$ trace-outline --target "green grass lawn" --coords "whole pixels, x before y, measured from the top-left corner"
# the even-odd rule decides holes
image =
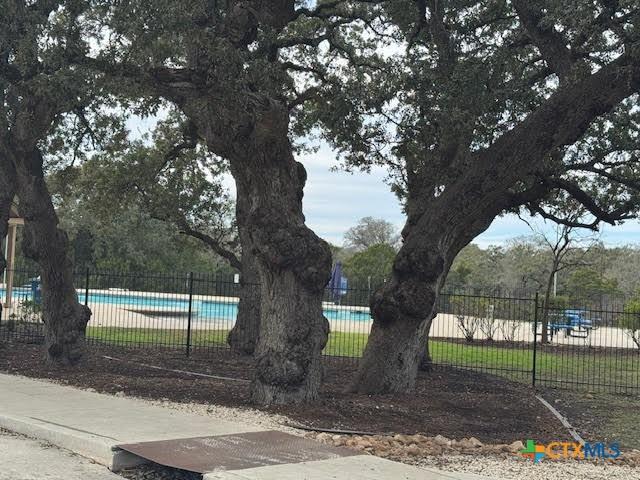
[[[545,348],[537,352],[537,377],[539,385],[562,386],[562,382],[583,383],[585,388],[593,391],[606,390],[608,385],[620,385],[630,387],[640,387],[640,355],[632,353],[612,352],[604,354],[586,348],[573,350],[563,349],[552,350]],[[496,346],[450,342],[438,339],[430,341],[430,351],[434,364],[471,368],[492,373],[523,382],[531,382],[531,374],[533,354],[531,346],[500,347]],[[186,345],[187,338],[185,330],[173,330],[89,327],[88,337],[104,343],[126,346],[162,346],[181,347]],[[332,332],[324,352],[328,356],[361,357],[369,335],[359,333]],[[191,340],[192,347],[213,347],[226,345],[228,330],[193,330]]]

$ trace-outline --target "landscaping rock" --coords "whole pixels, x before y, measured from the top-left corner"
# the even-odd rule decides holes
[[[442,446],[450,446],[452,442],[451,441],[451,440],[441,435],[437,435],[437,436],[433,438],[434,442],[439,445]]]
[[[504,451],[512,453],[517,453],[524,449],[525,447],[522,441],[516,441],[508,445],[504,446]]]
[[[333,437],[329,434],[324,432],[322,433],[317,434],[316,439],[319,441],[324,442],[328,442],[333,441]]]

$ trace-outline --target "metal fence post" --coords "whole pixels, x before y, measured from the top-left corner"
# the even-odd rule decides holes
[[[90,271],[89,267],[88,266],[86,270],[85,283],[85,300],[84,305],[87,306],[88,304],[89,293]]]
[[[193,271],[188,276],[189,301],[188,308],[187,336],[186,339],[186,356],[188,357],[190,356],[191,340],[192,315],[193,295]]]
[[[539,294],[540,293],[536,292],[535,299],[534,317],[533,336],[533,340],[532,377],[532,385],[535,389],[536,384],[536,380],[537,352],[537,338],[538,316],[538,312]]]

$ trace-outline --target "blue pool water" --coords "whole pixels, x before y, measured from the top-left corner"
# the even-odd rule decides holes
[[[124,293],[96,293],[90,292],[88,300],[89,304],[103,305],[116,305],[144,309],[150,309],[157,308],[169,312],[173,310],[183,312],[188,310],[188,300],[181,297],[173,297],[169,294],[161,297],[136,295]],[[237,304],[233,302],[226,302],[202,300],[193,300],[192,309],[199,319],[235,320],[237,316]],[[324,308],[324,314],[330,320],[346,320],[358,322],[366,322],[370,320],[370,315],[366,312],[352,310],[347,307],[336,306],[332,308]],[[14,289],[13,297],[16,302],[31,299],[31,289],[19,287]],[[79,292],[80,300],[84,302],[84,292]],[[0,289],[0,295],[4,296],[4,289]]]

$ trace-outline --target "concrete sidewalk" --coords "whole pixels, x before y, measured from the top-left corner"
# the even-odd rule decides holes
[[[140,463],[139,459],[114,447],[120,444],[241,433],[264,430],[260,427],[227,422],[210,417],[193,415],[153,406],[141,401],[88,392],[47,382],[0,374],[0,427],[33,438],[41,439],[89,458],[112,469],[116,470]]]
[[[121,477],[94,463],[84,458],[28,438],[7,435],[0,432],[0,480],[123,480]]]
[[[218,437],[264,431],[261,427],[228,422],[205,416],[192,415],[151,405],[135,399],[117,397],[88,392],[47,382],[0,374],[0,428],[45,441],[93,460],[115,471],[142,463],[143,459],[120,449],[118,445],[202,437]],[[216,471],[205,474],[204,479],[239,480],[244,479],[259,480],[304,478],[309,480],[330,478],[337,479],[363,479],[448,480],[452,479],[467,480],[482,478],[474,475],[450,474],[421,469],[371,456],[358,455],[342,458],[330,458],[318,461],[276,464],[266,463],[262,466],[230,471]]]

